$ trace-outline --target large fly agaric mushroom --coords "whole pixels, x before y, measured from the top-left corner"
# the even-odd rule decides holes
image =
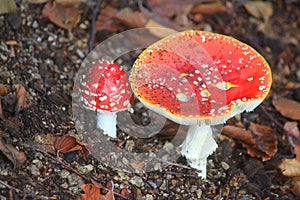
[[[168,36],[148,47],[139,57],[135,62],[130,77],[130,81],[133,91],[142,103],[150,109],[159,113],[177,123],[190,126],[185,140],[181,146],[181,152],[186,158],[189,165],[194,168],[200,171],[199,175],[206,178],[206,158],[216,149],[217,145],[212,136],[212,132],[211,125],[223,124],[231,117],[244,111],[251,111],[259,105],[267,95],[271,86],[272,81],[270,68],[267,62],[259,53],[249,46],[231,37],[209,32],[195,31],[184,31]]]
[[[80,77],[79,82],[79,86],[80,100],[85,108],[97,111],[97,128],[102,129],[104,133],[112,137],[116,138],[116,113],[123,110],[129,109],[133,100],[133,94],[131,89],[129,83],[128,77],[124,70],[118,65],[111,62],[105,61],[95,61]]]

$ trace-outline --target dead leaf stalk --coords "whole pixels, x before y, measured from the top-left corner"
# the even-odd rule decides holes
[[[282,124],[278,121],[269,113],[268,112],[266,108],[262,105],[259,106],[259,107],[270,120],[280,128],[286,133],[290,135],[292,135],[292,133],[291,133],[287,130],[284,128],[283,124]]]
[[[91,28],[90,37],[88,41],[88,46],[89,52],[93,49],[93,45],[96,33],[96,21],[98,14],[100,14],[101,10],[100,12],[100,7],[102,3],[102,1],[101,0],[97,0],[95,8],[94,8],[92,17]]]
[[[75,169],[73,168],[68,164],[62,161],[57,158],[56,158],[48,153],[40,149],[34,149],[37,151],[43,154],[54,161],[59,164],[67,170],[77,175],[83,179],[88,182],[90,182],[91,179],[86,176],[85,176],[80,173]],[[114,196],[115,195],[124,199],[128,199],[127,197],[120,194],[116,192],[114,192]],[[108,191],[109,191],[109,189],[105,187],[101,187],[104,189]]]

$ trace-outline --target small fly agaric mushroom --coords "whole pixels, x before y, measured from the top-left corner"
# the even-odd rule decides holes
[[[251,111],[259,105],[267,95],[271,86],[272,81],[270,67],[263,57],[251,47],[231,37],[209,32],[195,31],[184,31],[168,36],[148,47],[139,57],[135,62],[130,77],[130,82],[134,93],[148,108],[161,114],[177,123],[190,126],[185,140],[181,146],[181,152],[186,158],[189,165],[194,168],[200,171],[199,176],[206,177],[206,158],[218,147],[212,136],[212,132],[211,125],[223,124],[231,117],[244,111]]]
[[[105,61],[98,61],[93,63],[87,70],[87,71],[80,76],[79,82],[79,86],[80,100],[85,108],[97,111],[97,128],[102,129],[104,133],[112,137],[116,138],[116,122],[117,112],[131,108],[131,104],[133,100],[133,94],[131,89],[129,83],[128,77],[124,70],[118,65],[111,62]]]

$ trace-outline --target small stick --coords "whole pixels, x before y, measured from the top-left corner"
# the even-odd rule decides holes
[[[101,0],[97,0],[96,6],[95,7],[93,11],[91,26],[90,39],[89,37],[88,44],[88,48],[89,52],[93,49],[93,45],[95,37],[96,31],[96,23],[97,13],[100,12],[100,7],[102,2]]]
[[[38,149],[35,150],[42,153],[45,155],[50,158],[54,161],[62,165],[63,167],[69,171],[73,172],[74,173],[85,180],[85,181],[90,182],[90,178],[87,178],[89,177],[83,175],[77,171],[77,170],[73,168],[68,164],[67,164],[64,162],[58,159],[46,152],[42,150]],[[127,197],[123,195],[116,192],[112,192],[115,193],[113,194],[124,199],[128,199]],[[102,186],[102,188],[108,191],[110,190],[106,187]]]
[[[14,191],[20,192],[20,190],[12,186],[8,185],[8,184],[1,180],[0,179],[0,184],[4,185],[6,187],[11,190],[16,190]]]

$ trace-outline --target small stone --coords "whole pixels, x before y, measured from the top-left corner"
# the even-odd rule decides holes
[[[138,187],[142,187],[144,184],[143,179],[141,177],[135,176],[133,177],[129,180],[130,183],[137,186]]]
[[[191,192],[195,192],[198,188],[196,185],[192,185],[190,190]]]
[[[80,178],[75,174],[71,174],[67,176],[68,182],[70,186],[78,185],[80,181]]]
[[[167,151],[167,152],[171,152],[173,150],[174,146],[172,143],[168,142],[167,141],[164,145],[163,149]]]
[[[36,165],[30,165],[32,166],[28,166],[27,169],[30,170],[31,174],[37,176],[41,175],[40,174],[40,172]]]
[[[37,29],[39,25],[38,25],[37,21],[35,21],[32,23],[32,27],[36,29],[36,27]]]
[[[145,200],[153,200],[154,199],[152,195],[148,194],[147,194],[145,198]]]
[[[83,23],[80,23],[79,27],[82,29],[87,29],[87,25]]]
[[[203,190],[200,189],[196,190],[196,194],[198,199],[200,199],[202,195],[202,191]]]
[[[89,164],[88,165],[82,166],[79,167],[78,170],[81,174],[86,174],[90,172],[94,169],[93,165]]]
[[[223,169],[227,170],[231,167],[225,162],[221,162],[221,165]]]
[[[66,183],[62,183],[64,184],[61,184],[61,187],[65,189],[66,189],[70,186]]]
[[[85,55],[82,50],[78,49],[76,49],[76,53],[80,58],[84,58],[85,56]]]
[[[67,178],[67,177],[70,173],[70,172],[64,169],[61,171],[61,177],[63,178]]]

